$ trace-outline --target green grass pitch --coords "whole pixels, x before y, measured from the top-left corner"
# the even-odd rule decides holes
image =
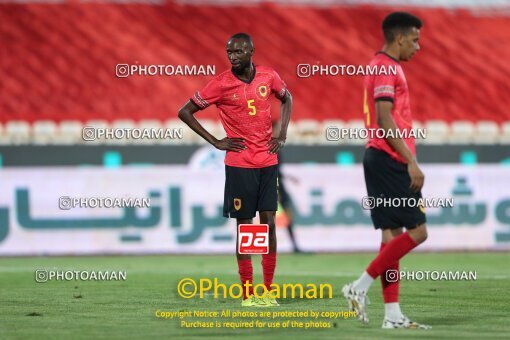
[[[285,310],[346,311],[346,304],[340,292],[342,285],[354,279],[370,261],[373,254],[357,254],[279,255],[275,282],[281,283],[331,283],[334,289],[334,299],[280,299],[281,307],[240,309],[240,300],[216,298],[209,294],[202,298],[183,299],[177,295],[177,282],[183,278],[218,278],[223,284],[238,283],[237,268],[234,256],[216,255],[170,256],[46,257],[14,258],[0,258],[0,339],[75,339],[96,338],[119,339],[157,338],[176,339],[302,339],[461,338],[507,338],[510,333],[510,255],[506,253],[412,253],[401,262],[401,270],[468,270],[477,272],[477,281],[406,281],[402,283],[400,301],[404,313],[416,321],[432,325],[433,330],[382,330],[383,305],[379,280],[373,285],[369,294],[372,303],[369,307],[370,325],[364,326],[354,319],[323,320],[333,324],[329,329],[269,328],[249,329],[191,329],[181,328],[179,320],[162,319],[155,316],[155,311],[204,310],[214,311],[229,310],[269,311]],[[91,281],[53,281],[45,283],[35,283],[35,269],[82,270],[121,270],[127,272],[127,280],[103,282]],[[260,256],[255,256],[253,262],[256,283],[261,282]]]

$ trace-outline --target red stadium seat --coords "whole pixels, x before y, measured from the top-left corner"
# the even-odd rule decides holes
[[[5,52],[0,59],[1,86],[0,107],[0,121],[23,120],[30,122],[37,120],[80,120],[100,119],[112,122],[118,119],[156,119],[162,122],[176,117],[178,109],[198,89],[202,88],[211,76],[142,76],[119,78],[115,76],[115,64],[169,64],[176,65],[215,64],[217,73],[229,68],[224,48],[228,36],[239,31],[246,31],[253,35],[256,47],[255,62],[274,67],[287,83],[295,99],[294,119],[343,120],[362,119],[362,77],[331,76],[296,77],[297,64],[365,64],[381,46],[380,22],[391,8],[363,6],[341,7],[283,6],[279,5],[241,6],[185,5],[170,2],[162,6],[134,4],[75,3],[59,4],[0,4],[0,43]],[[421,121],[490,120],[500,123],[510,119],[509,105],[510,45],[501,42],[510,40],[510,22],[506,16],[491,16],[459,10],[413,8],[409,10],[423,19],[422,50],[412,62],[404,65],[411,92],[415,118]],[[198,117],[217,119],[215,110],[209,109]],[[249,16],[238,14],[249,11]]]

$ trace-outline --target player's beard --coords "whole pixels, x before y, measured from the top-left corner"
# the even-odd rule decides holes
[[[236,74],[243,74],[246,70],[250,68],[251,64],[250,60],[245,62],[241,62],[236,68],[233,64],[232,67],[232,71]]]

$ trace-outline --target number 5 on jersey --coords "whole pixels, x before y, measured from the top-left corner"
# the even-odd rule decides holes
[[[247,100],[248,108],[251,110],[247,113],[252,116],[256,115],[256,108],[254,104],[255,100],[253,99],[249,99],[251,100]]]
[[[365,116],[366,120],[366,126],[367,128],[370,127],[370,112],[367,99],[367,91],[365,87],[364,91],[363,108],[363,112]]]

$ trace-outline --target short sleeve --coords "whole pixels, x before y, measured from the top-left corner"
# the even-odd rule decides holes
[[[287,87],[285,83],[280,77],[276,71],[273,71],[273,76],[274,74],[271,90],[275,95],[278,99],[280,99],[284,97],[286,93],[287,89]]]
[[[220,83],[217,79],[213,79],[201,90],[196,92],[191,99],[200,109],[204,109],[211,105],[218,103],[221,97],[221,88]]]
[[[382,100],[389,101],[393,102],[395,95],[395,87],[397,80],[397,75],[377,75],[374,79],[374,91],[373,96],[375,101]]]

